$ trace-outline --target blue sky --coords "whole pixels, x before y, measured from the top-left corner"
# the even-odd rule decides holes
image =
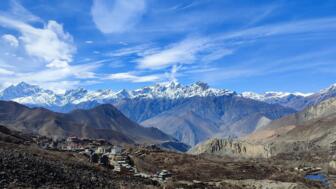
[[[127,0],[70,0],[3,0],[0,4],[0,79],[1,87],[23,81],[59,91],[70,88],[83,87],[90,89],[110,88],[116,90],[124,88],[131,89],[171,80],[177,80],[185,85],[200,80],[208,83],[212,86],[240,91],[298,91],[307,92],[316,91],[336,82],[336,2],[332,0],[277,1],[259,0],[250,1],[238,0]]]

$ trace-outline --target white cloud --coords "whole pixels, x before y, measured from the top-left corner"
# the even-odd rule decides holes
[[[73,55],[76,49],[73,43],[73,39],[71,35],[63,31],[63,26],[59,24],[55,21],[50,21],[42,28],[36,28],[30,25],[23,22],[17,21],[0,15],[0,23],[2,26],[18,30],[22,34],[19,38],[22,42],[27,54],[31,56],[39,58],[46,62],[47,67],[61,67],[68,66],[68,63],[72,61]],[[56,65],[56,63],[61,63],[61,65]]]
[[[88,40],[84,42],[87,44],[92,44],[93,42],[94,41]]]
[[[62,68],[67,64],[72,61],[72,56],[75,51],[75,47],[73,45],[73,40],[71,35],[63,31],[63,27],[55,21],[49,21],[47,25],[43,29],[39,29],[33,28],[27,30],[23,30],[23,35],[21,38],[24,43],[27,53],[33,56],[41,58],[48,62],[50,62],[47,67],[58,67],[61,66],[54,63],[61,63]]]
[[[91,14],[94,22],[99,30],[104,33],[110,34],[111,33],[121,33],[133,28],[141,17],[145,12],[146,6],[146,0],[126,0],[128,1],[122,0],[94,0],[93,5],[91,10]]]
[[[10,34],[5,34],[1,37],[2,39],[3,40],[11,46],[13,47],[17,47],[19,46],[19,42],[17,38],[14,36]]]
[[[138,68],[143,69],[159,69],[163,68],[168,67],[175,64],[187,64],[192,63],[195,61],[197,53],[204,49],[207,43],[207,40],[202,38],[189,38],[187,39],[182,41],[178,43],[172,45],[158,52],[144,56],[144,57],[138,60]]]
[[[106,79],[114,80],[129,81],[134,83],[149,82],[157,81],[161,79],[162,79],[160,75],[151,75],[139,76],[132,74],[134,73],[127,72],[123,72],[125,73],[120,73],[110,74]]]
[[[45,66],[49,67],[47,68],[65,68],[69,66],[68,62],[67,61],[55,59],[56,60],[53,60]]]
[[[13,75],[14,73],[15,72],[2,68],[0,68],[0,75],[4,75],[8,76],[9,75]]]

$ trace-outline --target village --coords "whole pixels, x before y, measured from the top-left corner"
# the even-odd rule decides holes
[[[49,150],[65,151],[77,153],[82,155],[86,157],[89,162],[103,167],[111,169],[113,172],[121,174],[131,175],[148,179],[162,183],[166,182],[173,175],[167,170],[162,170],[154,174],[148,174],[143,172],[139,172],[133,162],[131,157],[122,146],[113,145],[105,140],[101,139],[93,139],[73,137],[68,137],[67,139],[63,139],[53,140],[50,138],[42,136],[36,136],[33,141],[40,147],[44,149]],[[141,152],[138,152],[137,155],[142,156]],[[153,148],[153,146],[148,146],[149,148]]]

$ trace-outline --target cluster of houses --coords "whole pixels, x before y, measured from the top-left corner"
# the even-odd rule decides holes
[[[74,137],[68,137],[67,139],[53,140],[49,138],[41,136],[39,136],[34,139],[36,144],[38,144],[42,148],[52,150],[69,151],[79,153],[87,157],[90,162],[96,164],[113,169],[113,171],[118,172],[123,174],[127,174],[150,179],[160,182],[165,182],[167,178],[171,177],[172,175],[169,171],[163,170],[153,175],[142,173],[138,171],[129,155],[125,151],[121,146],[113,145],[106,141],[101,139],[90,139]]]
[[[301,166],[295,167],[295,169],[296,171],[308,173],[312,173],[321,171],[322,169],[321,167],[305,166],[299,165]]]
[[[117,172],[128,173],[137,173],[137,169],[135,168],[133,163],[131,159],[127,154],[123,153],[123,149],[121,147],[117,146],[100,146],[95,149],[96,150],[90,149],[86,149],[80,153],[88,157],[88,158],[91,163],[95,163],[103,166],[113,168],[113,170]]]

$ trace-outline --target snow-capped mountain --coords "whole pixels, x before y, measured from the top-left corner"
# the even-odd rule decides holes
[[[336,97],[336,84],[334,84],[330,86],[315,93],[303,93],[297,92],[293,93],[283,92],[267,92],[262,94],[258,94],[253,92],[244,92],[240,95],[245,98],[248,98],[273,104],[279,104],[283,106],[292,108],[299,111],[310,105],[315,105],[323,101],[333,97]]]
[[[57,94],[53,91],[44,89],[36,85],[31,85],[24,82],[19,83],[16,85],[12,85],[5,89],[0,94],[0,100],[11,100],[25,105],[46,107],[55,111],[70,111],[76,108],[89,108],[98,104],[109,103],[115,103],[123,99],[161,99],[180,99],[189,98],[197,96],[202,97],[214,96],[237,95],[241,97],[273,104],[277,104],[295,109],[300,110],[309,105],[315,104],[331,97],[336,97],[336,84],[333,85],[316,93],[303,93],[297,92],[293,93],[283,92],[266,92],[262,94],[251,92],[244,92],[238,95],[236,92],[225,89],[210,88],[208,84],[201,82],[197,82],[190,85],[183,85],[175,81],[170,82],[165,82],[133,90],[125,90],[115,91],[108,89],[93,91],[89,91],[83,88],[80,88],[68,90],[63,94]],[[68,107],[64,109],[59,107]]]
[[[60,103],[60,99],[61,97],[57,95],[52,91],[43,89],[36,85],[31,85],[24,82],[22,82],[16,85],[12,85],[5,89],[0,93],[0,99],[3,100],[8,100],[15,101],[22,104],[33,105],[49,105],[53,104]]]
[[[336,85],[333,85],[326,89],[314,94],[291,93],[277,92],[267,92],[263,94],[259,94],[251,92],[245,92],[241,94],[225,89],[218,89],[209,87],[206,83],[199,82],[189,85],[183,85],[175,81],[171,82],[160,83],[134,90],[125,90],[115,91],[108,89],[103,90],[91,91],[81,88],[68,90],[63,94],[57,94],[52,91],[43,89],[37,86],[23,83],[8,87],[1,92],[0,97],[3,100],[10,100],[33,107],[42,107],[59,112],[69,112],[75,109],[90,109],[102,104],[112,104],[130,119],[142,125],[156,127],[180,140],[189,144],[194,145],[206,139],[215,135],[224,136],[241,136],[252,132],[262,124],[263,120],[270,121],[295,112],[309,105],[314,104],[331,97],[336,96]]]
[[[271,92],[266,92],[262,94],[260,94],[252,92],[243,92],[241,95],[244,97],[253,99],[261,101],[270,101],[278,99],[286,98],[290,96],[295,96],[306,97],[311,95],[314,93],[303,93],[297,92],[293,93],[285,92],[277,92],[269,91]]]
[[[336,97],[336,84],[334,84],[325,89],[323,89],[320,91],[311,95],[312,96],[307,97],[309,101],[313,102],[312,103],[312,104],[316,104],[320,102],[328,99],[334,97]]]
[[[309,103],[307,99],[310,96],[314,94],[312,93],[303,93],[297,92],[293,93],[285,92],[276,92],[270,91],[272,92],[266,92],[262,94],[260,94],[252,92],[244,92],[240,95],[243,97],[265,102],[272,104],[279,104],[283,106],[292,108],[298,110],[300,110],[304,108]]]
[[[197,82],[189,86],[184,86],[179,83],[178,83],[174,81],[171,82],[159,83],[153,86],[146,87],[132,91],[129,92],[129,96],[132,98],[168,98],[173,99],[184,98],[188,98],[196,96],[204,97],[205,96],[216,96],[231,95],[235,94],[235,92],[224,89],[219,89],[211,88],[205,83],[201,82]]]
[[[0,94],[0,99],[5,100],[11,100],[20,103],[32,106],[46,106],[52,109],[52,106],[57,106],[59,107],[71,104],[75,105],[88,102],[106,103],[110,103],[118,100],[125,99],[143,98],[147,99],[160,98],[176,99],[181,98],[188,98],[196,96],[214,96],[233,95],[235,92],[223,89],[210,88],[206,83],[198,82],[186,87],[174,81],[171,82],[159,83],[155,85],[129,91],[124,89],[120,91],[116,92],[109,89],[103,90],[91,91],[81,88],[68,90],[63,94],[57,94],[50,90],[46,90],[34,85],[32,85],[22,82],[16,85],[13,85],[3,90]]]
[[[1,98],[4,99],[13,99],[17,98],[31,96],[40,93],[49,93],[53,91],[44,90],[41,88],[35,85],[30,85],[24,82],[21,82],[14,86],[15,85],[12,85],[5,89],[0,93]]]

